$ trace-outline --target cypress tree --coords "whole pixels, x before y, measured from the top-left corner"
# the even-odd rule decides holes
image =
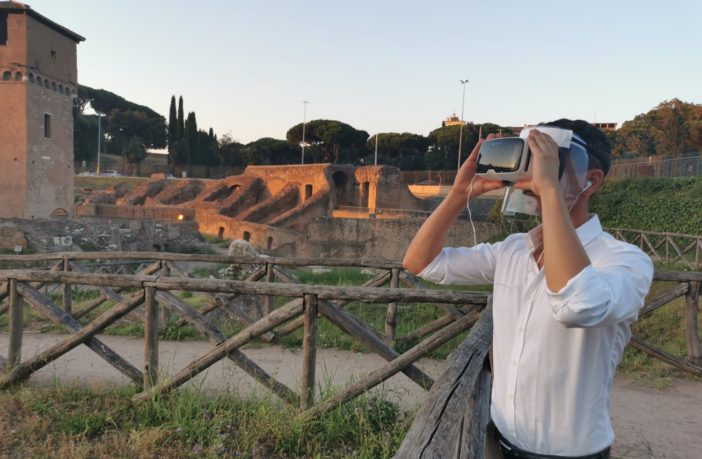
[[[198,143],[198,134],[196,118],[194,111],[189,113],[185,122],[185,138],[189,146],[191,156],[191,160],[190,164],[202,164],[202,156]]]
[[[185,123],[183,103],[183,99],[182,94],[179,98],[178,115],[178,120],[177,118],[178,126],[178,140],[179,140],[185,137]]]
[[[168,142],[169,146],[175,143],[177,139],[178,128],[178,124],[176,110],[176,105],[175,96],[171,96],[169,113],[168,130]]]

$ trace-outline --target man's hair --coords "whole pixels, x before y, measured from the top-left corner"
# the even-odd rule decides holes
[[[571,130],[581,138],[587,145],[587,149],[589,161],[589,169],[601,169],[606,176],[611,166],[611,145],[606,135],[599,129],[587,122],[582,120],[571,120],[563,118],[562,119],[540,124]]]

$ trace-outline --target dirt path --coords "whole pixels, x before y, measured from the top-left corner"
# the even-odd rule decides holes
[[[632,459],[698,459],[701,455],[700,451],[702,427],[702,383],[686,381],[676,382],[672,388],[662,391],[636,386],[619,378],[615,383],[612,399],[612,417],[617,438],[613,450],[613,457]],[[129,383],[127,379],[86,347],[82,345],[41,370],[31,377],[31,384],[45,384],[57,381],[68,384],[104,385]],[[334,387],[338,388],[382,365],[383,360],[375,355],[321,348],[318,352],[317,371],[318,383],[324,390]],[[232,391],[244,396],[267,396],[268,392],[230,362],[220,361],[207,370],[205,374],[187,384],[211,391]],[[275,346],[245,348],[245,353],[280,381],[297,390],[302,360],[300,352]],[[160,342],[161,373],[172,374],[212,348],[211,344],[204,342]],[[387,397],[408,409],[414,408],[421,402],[424,392],[403,374],[395,376],[378,389]],[[103,341],[136,366],[141,367],[143,360],[143,340],[123,337],[99,336]],[[23,349],[25,357],[33,355],[66,337],[62,336],[25,333]],[[445,362],[426,359],[419,362],[418,366],[434,378],[441,373]],[[8,340],[6,334],[0,334],[0,355],[6,354]]]

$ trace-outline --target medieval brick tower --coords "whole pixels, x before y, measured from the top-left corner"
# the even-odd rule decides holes
[[[34,11],[28,5],[10,1],[0,1],[0,218],[43,218],[73,215],[74,190],[73,145],[73,100],[77,92],[77,46],[84,38]]]

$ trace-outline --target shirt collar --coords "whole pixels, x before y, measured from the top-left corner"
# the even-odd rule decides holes
[[[603,230],[599,218],[596,214],[591,214],[588,220],[576,229],[576,233],[583,247],[596,238]],[[530,253],[533,253],[536,248],[540,246],[543,242],[542,225],[540,225],[526,233],[526,242]]]

